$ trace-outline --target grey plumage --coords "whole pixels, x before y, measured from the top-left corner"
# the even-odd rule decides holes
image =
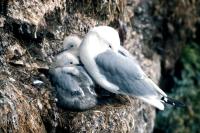
[[[164,103],[172,103],[176,105],[181,105],[173,99],[168,98],[166,94],[149,78],[145,74],[135,59],[129,52],[120,45],[119,35],[118,35],[117,31],[110,27],[106,26],[98,26],[90,30],[83,40],[80,49],[80,58],[85,67],[88,72],[92,77],[97,84],[98,84],[103,88],[111,92],[118,94],[122,94],[136,97],[156,107],[161,110],[164,110]]]
[[[63,108],[73,110],[77,110],[77,111],[89,109],[93,107],[97,104],[97,99],[96,94],[94,90],[94,84],[92,80],[87,73],[83,67],[78,63],[76,59],[72,54],[65,52],[66,56],[61,56],[62,58],[56,58],[60,60],[55,60],[54,65],[53,63],[52,67],[49,72],[52,84],[55,88],[56,92],[56,96],[58,100],[57,102],[58,106],[62,107]],[[64,58],[64,60],[62,61],[58,61],[63,59]],[[60,66],[59,62],[60,63],[62,64]]]
[[[107,50],[107,51],[97,56],[95,60],[100,71],[104,76],[105,74],[106,79],[112,83],[117,85],[120,89],[119,88],[119,93],[123,93],[138,96],[156,96],[157,94],[154,90],[154,86],[153,86],[147,82],[146,82],[145,78],[147,78],[146,76],[140,68],[140,67],[136,66],[134,61],[129,59],[124,56],[119,54],[117,55],[110,50]],[[111,59],[112,61],[112,62],[110,61]],[[124,79],[126,80],[121,80]],[[134,89],[129,89],[132,88]],[[150,89],[145,89],[148,88]]]

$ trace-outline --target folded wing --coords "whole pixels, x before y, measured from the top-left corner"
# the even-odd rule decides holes
[[[95,60],[98,67],[100,71],[101,74],[105,76],[106,79],[113,84],[114,84],[119,87],[119,92],[126,95],[138,97],[139,98],[146,102],[151,104],[163,110],[165,106],[161,103],[160,99],[163,95],[167,95],[154,83],[148,78],[137,63],[132,59],[134,58],[127,57],[127,56],[120,53],[116,53],[111,50],[107,50],[107,51],[98,55]]]

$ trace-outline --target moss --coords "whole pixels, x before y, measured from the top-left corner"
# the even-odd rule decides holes
[[[154,47],[156,51],[163,56],[163,65],[164,69],[168,69],[169,70],[173,69],[175,63],[178,59],[181,53],[182,49],[186,43],[187,42],[192,40],[197,36],[196,31],[198,30],[197,27],[198,22],[199,24],[200,16],[200,1],[198,0],[175,0],[169,1],[157,0],[153,0],[153,16],[157,29],[156,33],[155,31],[154,44],[158,44]]]
[[[186,103],[186,108],[168,108],[164,111],[158,113],[157,122],[156,128],[160,129],[166,132],[166,133],[170,132],[171,133],[193,133],[199,132],[200,114],[200,107],[199,109],[200,103],[199,99],[200,95],[200,46],[194,43],[192,43],[184,47],[184,48],[182,52],[180,62],[182,66],[182,70],[177,70],[182,72],[180,77],[176,77],[174,74],[174,78],[175,84],[172,90],[172,94],[168,95],[177,99],[180,99]]]

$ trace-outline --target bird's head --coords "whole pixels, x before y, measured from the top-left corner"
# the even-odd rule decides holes
[[[81,47],[83,47],[84,51],[86,51],[90,53],[90,56],[96,57],[99,54],[104,52],[108,50],[111,50],[115,52],[118,52],[120,45],[120,41],[118,33],[114,28],[107,26],[99,26],[91,29],[85,37],[82,42]]]
[[[72,54],[66,51],[65,51],[61,53],[56,56],[55,58],[52,66],[55,68],[58,67],[65,67],[79,65],[80,63],[78,58]]]
[[[75,35],[71,35],[73,36],[68,36],[64,38],[63,45],[63,49],[66,50],[74,49],[78,48],[81,43],[81,39],[77,36]]]
[[[120,46],[120,40],[118,32],[113,28],[108,26],[97,26],[99,27],[95,27],[89,31],[92,32],[96,33],[99,40],[101,40],[102,44],[99,44],[103,47],[106,47],[108,49],[112,49],[114,51],[118,51],[118,50]]]
[[[75,51],[79,52],[77,51],[79,51],[79,47],[81,43],[82,40],[77,36],[75,35],[70,35],[72,36],[68,36],[64,38],[63,45],[63,51],[67,51],[73,53]]]

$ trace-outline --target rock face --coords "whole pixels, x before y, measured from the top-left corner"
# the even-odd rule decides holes
[[[104,0],[93,1],[89,0],[85,2],[72,0],[67,1],[63,0],[35,0],[31,1],[27,0],[9,1],[3,0],[0,4],[1,8],[0,27],[0,87],[0,119],[0,132],[57,132],[130,132],[147,133],[152,132],[154,125],[155,109],[137,99],[131,98],[124,96],[117,96],[110,98],[110,101],[104,105],[99,106],[87,111],[81,112],[72,112],[65,110],[56,107],[55,101],[54,88],[53,88],[42,70],[46,69],[51,62],[53,55],[60,50],[64,36],[72,34],[76,34],[83,37],[90,27],[97,25],[110,25],[119,29],[121,36],[122,43],[131,53],[137,57],[142,67],[149,76],[157,83],[160,76],[160,61],[159,56],[151,52],[151,58],[147,59],[143,53],[144,47],[147,47],[144,43],[144,32],[138,32],[134,31],[134,27],[126,26],[131,24],[131,20],[134,19],[134,11],[139,5],[139,1],[135,0],[104,1]],[[139,21],[136,25],[139,27],[143,25]],[[145,48],[145,52],[148,52],[147,48]],[[43,82],[37,83],[38,80]]]
[[[0,92],[1,96],[0,100],[1,104],[0,109],[0,114],[1,118],[0,122],[1,128],[1,132],[21,132],[19,133],[35,132],[42,133],[46,132],[45,127],[42,121],[39,111],[34,104],[34,102],[29,102],[29,99],[25,97],[19,88],[21,88],[21,86],[16,85],[15,81],[1,80],[1,88]]]

